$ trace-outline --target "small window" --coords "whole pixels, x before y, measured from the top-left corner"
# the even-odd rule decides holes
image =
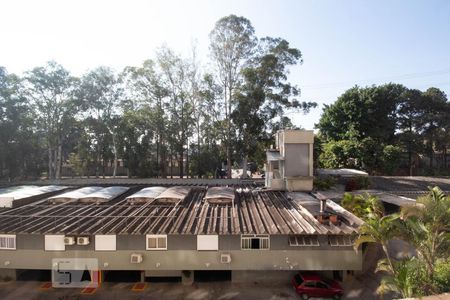
[[[307,282],[305,282],[304,285],[305,287],[309,287],[314,288],[315,286],[315,282],[309,281]]]
[[[354,236],[346,235],[332,235],[328,237],[329,244],[332,246],[352,246],[354,243]]]
[[[15,250],[16,248],[16,235],[0,235],[0,249],[11,250]]]
[[[167,235],[147,235],[146,238],[147,243],[146,244],[146,249],[149,250],[167,250]]]
[[[246,250],[253,249],[269,249],[270,245],[269,244],[269,236],[267,235],[242,235],[241,238],[241,248]]]
[[[295,236],[290,236],[289,239],[289,245],[292,246],[320,246],[320,244],[316,235],[299,235]]]
[[[329,288],[328,285],[323,282],[317,282],[316,284],[317,288],[327,289]]]

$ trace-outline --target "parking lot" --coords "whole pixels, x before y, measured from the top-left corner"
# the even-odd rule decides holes
[[[95,300],[130,299],[134,300],[141,299],[186,299],[195,300],[218,299],[222,300],[235,299],[269,299],[273,300],[280,299],[300,299],[293,289],[290,283],[276,284],[269,285],[265,284],[251,283],[241,284],[226,282],[195,283],[191,286],[185,286],[180,283],[146,283],[144,289],[138,289],[133,291],[134,283],[104,283],[91,294],[82,294],[82,289],[49,288],[45,288],[44,282],[30,281],[24,281],[20,282],[12,281],[10,282],[0,282],[0,299],[7,300],[25,299],[34,300],[73,300],[90,299]],[[363,283],[355,279],[350,282],[344,283],[345,295],[342,299],[363,299],[367,300],[376,299],[380,299],[374,293],[376,286],[376,281],[372,284]],[[388,296],[384,299],[390,299]]]

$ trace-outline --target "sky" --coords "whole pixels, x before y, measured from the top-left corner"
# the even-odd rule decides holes
[[[346,90],[357,84],[363,86],[393,82],[403,84],[408,87],[424,90],[431,86],[440,88],[450,97],[450,1],[388,0],[384,1],[350,0],[331,1],[269,0],[222,0],[139,1],[57,0],[0,0],[0,66],[4,66],[11,73],[20,74],[53,59],[78,76],[101,65],[109,66],[120,72],[125,66],[137,66],[146,59],[154,57],[155,51],[164,44],[184,55],[189,55],[192,45],[196,43],[199,59],[208,67],[209,34],[217,20],[230,14],[242,15],[251,21],[258,37],[282,37],[302,52],[304,63],[290,69],[289,81],[301,88],[300,100],[317,102],[319,106],[308,114],[292,113],[288,115],[295,124],[310,130],[319,120],[324,104],[331,104]]]

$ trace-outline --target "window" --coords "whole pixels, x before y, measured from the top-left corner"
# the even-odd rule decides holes
[[[292,246],[320,246],[318,239],[318,237],[314,235],[299,235],[295,236],[289,236],[289,245]]]
[[[95,250],[98,251],[115,251],[116,249],[116,235],[95,235]]]
[[[45,235],[45,251],[65,251],[64,235]]]
[[[241,248],[244,249],[269,249],[270,245],[269,244],[269,235],[242,235],[241,238]]]
[[[333,246],[352,246],[354,242],[354,236],[344,235],[332,235],[327,237],[330,245]]]
[[[146,238],[146,249],[149,250],[167,250],[167,235],[147,235]]]
[[[197,250],[218,250],[218,235],[198,235],[197,238]]]
[[[16,248],[16,235],[0,235],[0,249],[15,250]]]

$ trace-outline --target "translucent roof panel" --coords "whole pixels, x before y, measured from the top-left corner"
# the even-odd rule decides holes
[[[155,198],[159,203],[176,203],[185,199],[188,195],[191,189],[190,187],[184,186],[174,186],[176,187],[171,187],[166,190],[160,194],[160,195]]]
[[[234,188],[230,187],[212,187],[208,189],[206,194],[204,198],[206,200],[210,203],[231,203],[234,201],[235,195]]]
[[[39,186],[27,185],[21,185],[19,186],[14,186],[2,188],[0,188],[0,197],[4,195],[5,194],[17,191],[30,189],[32,188],[36,188]]]
[[[104,188],[103,187],[95,186],[91,186],[89,187],[85,187],[67,192],[54,196],[49,198],[50,201],[55,203],[58,202],[64,202],[73,200],[77,200],[82,197],[91,194],[100,190]]]
[[[144,188],[137,192],[131,195],[126,198],[128,202],[135,203],[147,202],[152,201],[158,196],[162,193],[168,189],[165,187],[161,187],[157,186],[155,187],[150,187]]]
[[[113,187],[109,187],[101,189],[92,193],[79,198],[80,202],[106,202],[111,200],[124,193],[129,189],[128,187],[120,186],[111,186]]]
[[[0,207],[12,207],[13,201],[44,194],[61,190],[67,188],[67,186],[62,186],[50,185],[52,186],[33,187],[29,187],[21,189],[17,189],[12,191],[8,193],[2,194],[0,196]]]

